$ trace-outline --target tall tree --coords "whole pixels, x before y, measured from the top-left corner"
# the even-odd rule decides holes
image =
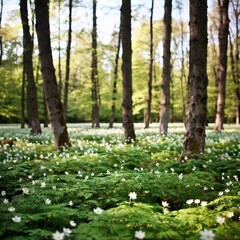
[[[184,161],[189,155],[198,154],[204,151],[205,145],[205,130],[207,110],[207,87],[208,83],[207,74],[207,0],[190,0],[190,53],[189,66],[188,89],[188,105],[186,121],[186,128],[183,153],[180,160]]]
[[[231,70],[233,79],[235,86],[236,109],[236,125],[239,126],[240,124],[240,81],[239,62],[239,58],[240,52],[239,54],[240,49],[239,34],[239,30],[240,17],[239,19],[240,13],[240,0],[235,0],[237,1],[231,1],[232,5],[233,13],[235,24],[235,32],[234,34],[232,30],[233,39],[235,40],[232,40],[231,34],[229,34],[230,52],[231,66]]]
[[[185,70],[185,54],[186,54],[184,50],[184,36],[185,32],[184,31],[184,22],[182,18],[182,1],[177,1],[177,6],[179,14],[180,20],[180,24],[181,42],[180,41],[181,49],[181,73],[180,77],[181,87],[182,107],[182,111],[183,121],[185,123],[186,108],[185,97],[186,81],[187,83],[186,78],[187,78]]]
[[[49,122],[48,118],[48,114],[46,104],[45,96],[43,87],[42,86],[43,95],[43,99],[42,97],[43,103],[43,127],[47,128],[48,126],[48,122]],[[40,64],[39,60],[38,59],[36,70],[36,84],[39,80]]]
[[[153,64],[154,60],[153,55],[153,18],[154,4],[154,0],[152,0],[151,4],[150,17],[150,60],[149,64],[148,81],[148,89],[147,104],[147,108],[145,118],[145,128],[148,128],[151,120],[151,113],[152,95],[152,90],[153,72]]]
[[[26,83],[25,67],[23,63],[22,77],[22,81],[21,96],[21,127],[22,129],[25,128],[25,81]]]
[[[230,52],[231,70],[233,81],[235,85],[235,90],[236,108],[236,125],[239,126],[240,116],[240,80],[238,75],[238,71],[236,71],[237,66],[236,62],[237,62],[235,57],[234,54],[234,48],[232,40],[230,34],[229,36],[229,40]]]
[[[171,56],[171,52],[170,47],[171,43],[171,39],[172,25],[171,27],[172,17],[172,0],[165,0],[165,4],[164,9],[165,9],[164,16],[164,27],[163,48],[163,63],[162,84],[162,96],[161,100],[160,119],[160,124],[159,129],[161,134],[166,134],[168,130],[169,115],[170,107],[170,93],[171,71],[171,61],[170,63]]]
[[[58,82],[60,98],[61,98],[62,94],[62,75],[61,58],[61,0],[58,0],[58,72],[59,82]],[[70,17],[70,10],[69,12],[69,19]],[[69,20],[69,24],[70,26],[70,22]],[[70,9],[70,4],[69,7]]]
[[[66,57],[66,73],[65,80],[64,97],[64,115],[66,120],[67,120],[67,116],[68,100],[68,92],[69,86],[70,68],[70,57],[71,51],[72,33],[72,0],[69,0],[69,19],[68,36],[67,50],[66,52],[67,56]]]
[[[3,50],[2,35],[0,35],[0,68],[2,66],[2,62]],[[0,31],[1,29],[2,18],[3,10],[3,0],[1,0],[0,5]]]
[[[218,36],[219,44],[219,54],[217,68],[217,91],[218,89],[217,105],[214,130],[219,132],[223,129],[224,119],[224,113],[226,94],[226,84],[227,62],[227,53],[228,43],[229,23],[228,12],[229,4],[229,0],[218,0],[219,18],[219,32]]]
[[[134,128],[133,112],[132,107],[132,51],[131,28],[131,0],[122,0],[121,13],[121,19],[122,53],[122,115],[124,131],[125,141],[126,143],[130,143],[136,139]]]
[[[22,22],[23,32],[23,51],[24,49],[23,56],[24,74],[26,74],[27,80],[27,97],[28,115],[29,119],[28,119],[30,127],[31,127],[31,134],[41,134],[41,130],[40,123],[38,116],[37,90],[37,88],[34,80],[33,67],[32,54],[33,56],[33,41],[31,36],[30,31],[28,20],[28,0],[20,0],[20,10]]]
[[[121,40],[121,32],[119,28],[119,30],[117,44],[117,49],[115,59],[114,75],[113,78],[112,95],[111,115],[110,118],[109,124],[109,128],[113,128],[113,124],[115,119],[116,105],[116,100],[117,88],[118,72],[119,54],[120,50]]]
[[[96,128],[100,127],[99,107],[99,90],[98,67],[97,48],[97,17],[96,13],[97,5],[97,0],[93,0],[93,20],[92,39],[92,63],[91,65],[92,69],[91,73],[92,87],[92,127],[96,127]]]
[[[36,27],[36,29],[38,40],[39,54],[41,66],[41,70],[43,78],[43,84],[45,97],[51,125],[53,133],[54,141],[55,148],[58,149],[64,146],[69,146],[71,145],[64,116],[64,112],[58,89],[52,55],[50,36],[49,15],[49,0],[35,0]]]

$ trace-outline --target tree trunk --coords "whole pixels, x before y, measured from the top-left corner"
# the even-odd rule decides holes
[[[224,119],[224,113],[226,94],[226,83],[227,61],[227,55],[228,39],[229,25],[228,10],[229,4],[229,0],[218,0],[219,14],[219,20],[220,18],[219,27],[219,33],[218,37],[219,41],[219,56],[217,68],[217,88],[218,92],[217,103],[217,108],[215,120],[215,125],[214,130],[219,132],[223,129]]]
[[[170,64],[171,54],[170,48],[171,42],[171,32],[172,30],[171,23],[172,1],[173,0],[165,0],[165,5],[164,10],[165,8],[164,19],[164,28],[163,49],[163,63],[162,84],[162,96],[161,100],[160,119],[160,127],[159,125],[160,134],[167,134],[168,128],[169,117],[170,105],[170,92],[171,70],[171,62]]]
[[[2,41],[2,37],[0,34],[0,69],[2,66],[2,62],[3,50]],[[0,5],[0,31],[2,27],[1,26],[2,19],[3,9],[3,0],[1,0]]]
[[[215,104],[215,108],[214,110],[216,115],[217,107],[217,70],[216,72],[217,66],[216,68],[217,62],[217,57],[218,55],[217,50],[217,46],[215,42],[215,36],[214,29],[217,29],[217,25],[215,19],[215,18],[210,16],[213,23],[210,27],[209,30],[209,38],[212,43],[212,58],[215,59],[211,61],[209,65],[210,69],[212,69],[213,75],[214,73],[215,87],[214,96]],[[216,58],[216,62],[215,60]]]
[[[72,32],[72,0],[69,0],[69,22],[68,37],[68,41],[66,55],[67,53],[66,60],[66,75],[65,80],[64,97],[64,115],[67,122],[67,118],[68,100],[68,94],[70,71],[70,56],[71,50]]]
[[[237,75],[237,66],[236,62],[237,62],[234,56],[234,50],[233,45],[230,34],[229,36],[229,38],[230,54],[231,66],[231,70],[233,81],[235,85],[235,91],[236,109],[236,125],[239,126],[240,114],[240,80]]]
[[[132,107],[132,58],[131,35],[131,0],[122,0],[121,13],[121,25],[122,47],[122,115],[124,131],[125,141],[126,143],[130,143],[136,139],[134,128],[133,114]]]
[[[97,63],[98,65],[97,52],[97,19],[96,12],[97,4],[97,0],[93,0],[93,20],[92,39],[92,70],[91,74],[92,86],[92,125],[93,129],[95,126],[96,128],[100,127],[99,108],[99,91],[98,74],[98,70]]]
[[[60,99],[62,95],[62,76],[61,59],[61,20],[60,22],[61,16],[61,0],[58,0],[58,73],[59,80],[58,82]]]
[[[35,0],[36,26],[37,37],[38,37],[39,54],[41,66],[41,70],[43,78],[43,84],[47,107],[54,138],[54,144],[56,149],[66,146],[70,146],[71,145],[64,116],[64,112],[59,93],[56,78],[55,71],[53,63],[50,38],[49,15],[49,0]]]
[[[40,134],[42,133],[38,116],[37,90],[37,88],[34,80],[33,67],[32,57],[33,51],[33,42],[31,37],[30,32],[28,21],[28,0],[20,0],[20,10],[22,22],[23,32],[23,47],[24,51],[23,55],[24,55],[23,59],[24,71],[27,77],[27,99],[28,113],[29,119],[28,119],[30,127],[31,127],[31,134]]]
[[[150,19],[150,60],[149,65],[148,82],[148,90],[147,105],[147,109],[145,117],[145,127],[146,129],[150,127],[149,126],[151,119],[151,113],[152,95],[152,88],[153,70],[153,60],[154,62],[153,55],[153,16],[154,4],[154,0],[152,0],[151,10]]]
[[[240,81],[239,62],[239,52],[240,48],[239,35],[239,23],[240,1],[238,0],[234,1],[231,1],[235,19],[235,44],[232,43],[231,39],[231,35],[229,35],[230,43],[230,54],[232,74],[235,85],[236,106],[236,125],[239,126],[240,124]]]
[[[46,128],[48,128],[48,124],[49,122],[47,108],[46,104],[46,100],[44,92],[44,89],[43,92],[43,113],[44,119],[43,126]]]
[[[186,121],[186,130],[184,144],[184,149],[181,158],[182,161],[185,161],[187,156],[194,154],[199,154],[204,151],[205,145],[205,130],[207,110],[207,87],[208,83],[207,74],[207,0],[200,1],[198,0],[191,0],[190,3],[190,56],[189,67],[188,90],[188,105]]]
[[[181,39],[181,74],[180,79],[181,85],[181,89],[182,107],[182,120],[185,125],[186,107],[185,95],[186,87],[186,79],[185,64],[185,60],[184,43],[184,22],[182,19],[182,9],[181,2],[177,2],[177,7],[179,12],[180,20]]]
[[[44,94],[44,90],[42,87],[43,97],[43,118],[44,116],[43,123],[43,127],[46,128],[48,127],[48,123],[49,123],[48,119],[48,115],[46,106],[46,102]],[[36,70],[36,83],[38,83],[39,77],[40,63],[38,60]]]
[[[118,70],[119,54],[120,50],[121,38],[121,32],[119,28],[119,31],[117,45],[117,50],[115,58],[114,78],[113,81],[112,95],[112,99],[111,114],[109,124],[109,128],[113,128],[113,124],[115,119],[116,100],[117,88]]]
[[[22,129],[25,128],[25,81],[26,83],[25,74],[25,68],[23,63],[22,77],[22,81],[21,96],[21,127]]]

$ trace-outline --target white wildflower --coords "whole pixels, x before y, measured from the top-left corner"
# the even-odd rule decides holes
[[[236,181],[240,181],[239,180],[237,175],[232,176],[234,177]]]
[[[46,183],[45,182],[41,182],[41,188],[45,188],[46,187]]]
[[[183,179],[183,173],[182,173],[178,176],[179,180],[181,180]]]
[[[17,216],[16,216],[12,218],[12,221],[16,223],[22,222],[21,221],[21,217]]]
[[[51,200],[50,199],[46,199],[45,202],[45,204],[49,205],[50,203],[51,205]]]
[[[162,201],[162,205],[165,209],[165,207],[169,207],[169,203],[166,201]]]
[[[2,190],[1,192],[1,196],[6,196],[6,191]]]
[[[193,199],[190,199],[185,202],[189,205],[191,205],[193,203]]]
[[[70,235],[72,232],[73,231],[68,228],[63,228],[63,232],[65,235],[66,236],[70,236]]]
[[[29,189],[27,188],[22,188],[23,194],[29,194]]]
[[[141,231],[135,231],[135,237],[138,239],[144,239],[145,237],[145,232],[144,232],[140,230]]]
[[[201,203],[200,202],[200,199],[196,199],[193,201],[197,204]]]
[[[9,207],[8,210],[10,212],[14,212],[15,210],[15,208],[13,207]]]
[[[203,240],[214,240],[215,234],[212,230],[203,229],[205,230],[201,231],[200,232],[200,239]]]
[[[216,222],[220,224],[221,225],[225,222],[225,218],[220,216],[217,216],[216,218]]]
[[[95,211],[93,212],[100,215],[104,210],[98,207],[92,211]]]
[[[130,200],[136,200],[137,198],[137,194],[134,192],[130,192],[128,196],[129,196]]]
[[[57,231],[55,233],[54,232],[52,236],[54,240],[63,240],[64,238],[64,233],[59,233],[61,232]]]
[[[72,219],[70,222],[70,224],[73,228],[74,227],[77,225]]]
[[[207,201],[202,201],[201,204],[201,206],[206,206],[208,204]]]

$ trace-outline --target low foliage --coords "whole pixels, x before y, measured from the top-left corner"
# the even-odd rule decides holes
[[[28,136],[28,130],[18,129],[14,126],[2,127],[0,131],[0,138],[13,139],[14,146],[0,146],[0,217],[0,239],[94,239],[98,240],[133,239],[139,238],[152,239],[200,239],[200,234],[208,230],[215,235],[215,239],[240,239],[240,193],[239,189],[240,133],[230,128],[223,133],[214,133],[210,128],[207,132],[206,152],[183,163],[178,160],[182,150],[183,136],[183,129],[176,125],[171,125],[168,136],[159,136],[155,127],[146,130],[136,127],[138,141],[130,145],[123,144],[122,132],[121,128],[92,130],[84,125],[71,125],[69,130],[73,146],[56,152],[52,145],[50,130],[45,129],[41,136]]]

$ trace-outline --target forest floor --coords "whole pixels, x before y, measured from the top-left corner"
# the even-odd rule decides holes
[[[142,124],[135,124],[137,141],[130,145],[125,145],[123,141],[123,131],[119,123],[114,129],[107,129],[107,124],[102,124],[100,129],[91,129],[89,124],[69,124],[68,129],[73,147],[63,149],[59,151],[54,150],[50,129],[43,129],[43,134],[38,136],[29,135],[30,129],[20,129],[19,125],[8,125],[0,124],[0,139],[13,139],[14,144],[11,148],[8,144],[0,146],[0,239],[33,239],[58,239],[101,240],[164,239],[175,240],[188,239],[192,240],[199,239],[240,239],[240,130],[233,125],[227,125],[222,133],[215,133],[211,124],[207,127],[206,146],[206,152],[183,163],[178,162],[182,151],[184,133],[183,124],[170,124],[168,136],[159,136],[158,131],[158,124],[152,124],[149,129],[144,129]]]

